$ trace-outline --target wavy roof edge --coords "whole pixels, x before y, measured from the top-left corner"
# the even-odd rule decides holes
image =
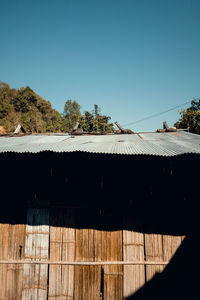
[[[57,152],[55,153],[81,152],[105,154],[134,155],[168,156],[174,156],[193,153],[200,154],[200,135],[193,134],[188,132],[180,131],[176,132],[161,133],[153,132],[143,132],[131,134],[103,135],[90,135],[72,136],[64,134],[27,135],[17,136],[4,136],[0,137],[0,153],[37,153],[46,151]]]

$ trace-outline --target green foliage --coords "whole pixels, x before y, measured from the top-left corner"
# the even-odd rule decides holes
[[[200,99],[195,99],[191,101],[191,105],[190,107],[186,109],[182,109],[180,112],[181,117],[179,119],[174,125],[178,128],[189,128],[189,131],[193,133],[200,134]]]
[[[67,100],[64,107],[64,112],[61,116],[59,112],[52,108],[51,103],[35,93],[30,87],[23,87],[18,90],[16,89],[11,89],[7,83],[0,82],[0,125],[4,127],[9,132],[13,132],[19,123],[21,124],[27,132],[45,133],[46,132],[68,132],[73,129],[77,122],[79,122],[85,132],[101,134],[113,132],[113,125],[109,124],[110,116],[105,116],[100,114],[100,110],[97,104],[94,105],[94,109],[91,113],[86,110],[82,116],[80,110],[81,108],[77,101]]]
[[[68,131],[72,129],[74,129],[73,128],[79,120],[81,116],[80,108],[81,108],[79,104],[75,101],[69,100],[67,100],[64,107],[64,111],[63,115],[64,119],[63,126],[64,131]]]
[[[13,132],[17,125],[20,123],[24,128],[28,132],[36,132],[40,133],[45,132],[57,132],[62,130],[62,118],[59,112],[52,108],[51,103],[45,100],[34,92],[30,87],[22,88],[18,90],[14,89],[10,89],[9,85],[5,83],[1,82],[0,85],[0,124],[9,132]]]
[[[105,116],[100,114],[100,110],[97,104],[96,105],[95,103],[93,112],[91,113],[87,111],[84,112],[84,115],[79,121],[82,127],[85,132],[100,134],[110,133],[113,132],[114,128],[113,129],[113,124],[109,123],[110,118],[111,119],[109,116]]]

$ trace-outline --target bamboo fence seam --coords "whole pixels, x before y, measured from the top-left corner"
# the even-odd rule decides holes
[[[165,265],[169,264],[169,261],[145,261],[111,261],[91,262],[81,262],[57,261],[36,261],[30,260],[32,261],[18,260],[0,260],[0,264],[39,264],[58,265],[84,265],[88,266],[99,265]]]

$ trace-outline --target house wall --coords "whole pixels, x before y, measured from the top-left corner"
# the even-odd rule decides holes
[[[110,215],[94,214],[89,218],[90,212],[86,209],[65,208],[27,208],[26,213],[26,224],[9,224],[4,222],[0,224],[0,281],[1,285],[0,294],[0,299],[69,299],[85,300],[106,299],[112,300],[124,299],[138,290],[158,272],[162,272],[165,265],[146,265],[143,261],[158,262],[169,261],[181,243],[183,237],[143,232],[142,227],[135,230],[129,224],[133,221],[128,217],[114,217]],[[88,262],[88,265],[77,265],[24,263],[38,261],[63,262]],[[89,265],[89,263],[100,262],[117,262],[115,261],[126,262],[138,262],[142,264],[128,265],[124,264],[118,265]],[[2,263],[10,260],[21,260],[23,263]]]
[[[182,280],[189,291],[193,286],[194,277],[187,274],[195,274],[196,263],[190,271],[190,259],[186,268],[184,258],[186,248],[180,246],[183,234],[198,236],[199,220],[197,205],[199,197],[199,157],[189,156],[170,159],[157,157],[113,156],[78,153],[72,154],[44,153],[36,154],[6,154],[0,156],[1,207],[0,216],[0,299],[122,299],[140,291],[144,285],[148,288],[156,273],[162,271],[160,278],[166,283],[166,273],[169,273],[170,283],[175,289],[179,276],[178,295],[182,289]],[[175,269],[171,269],[171,263],[166,267],[157,262],[168,262],[178,247],[182,249],[180,263]],[[194,237],[193,247],[188,241],[188,258],[193,257],[196,252],[196,241]],[[121,265],[109,265],[104,262],[121,261]],[[163,293],[158,299],[164,299],[168,286]],[[88,265],[76,265],[79,261]],[[164,268],[172,272],[162,272]],[[72,265],[61,264],[66,261]],[[8,260],[17,260],[11,264]],[[149,296],[145,299],[157,299]],[[180,270],[177,276],[176,269]]]

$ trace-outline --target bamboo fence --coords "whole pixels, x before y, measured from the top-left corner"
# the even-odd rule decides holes
[[[183,238],[179,236],[175,236],[156,234],[151,234],[123,229],[119,230],[101,230],[77,226],[73,212],[68,209],[61,209],[53,210],[32,208],[27,211],[27,224],[0,224],[0,299],[49,299],[53,300],[76,299],[90,300],[101,299],[117,300],[123,299],[135,293],[158,272],[162,272],[181,243]],[[128,218],[123,221],[128,224]]]

